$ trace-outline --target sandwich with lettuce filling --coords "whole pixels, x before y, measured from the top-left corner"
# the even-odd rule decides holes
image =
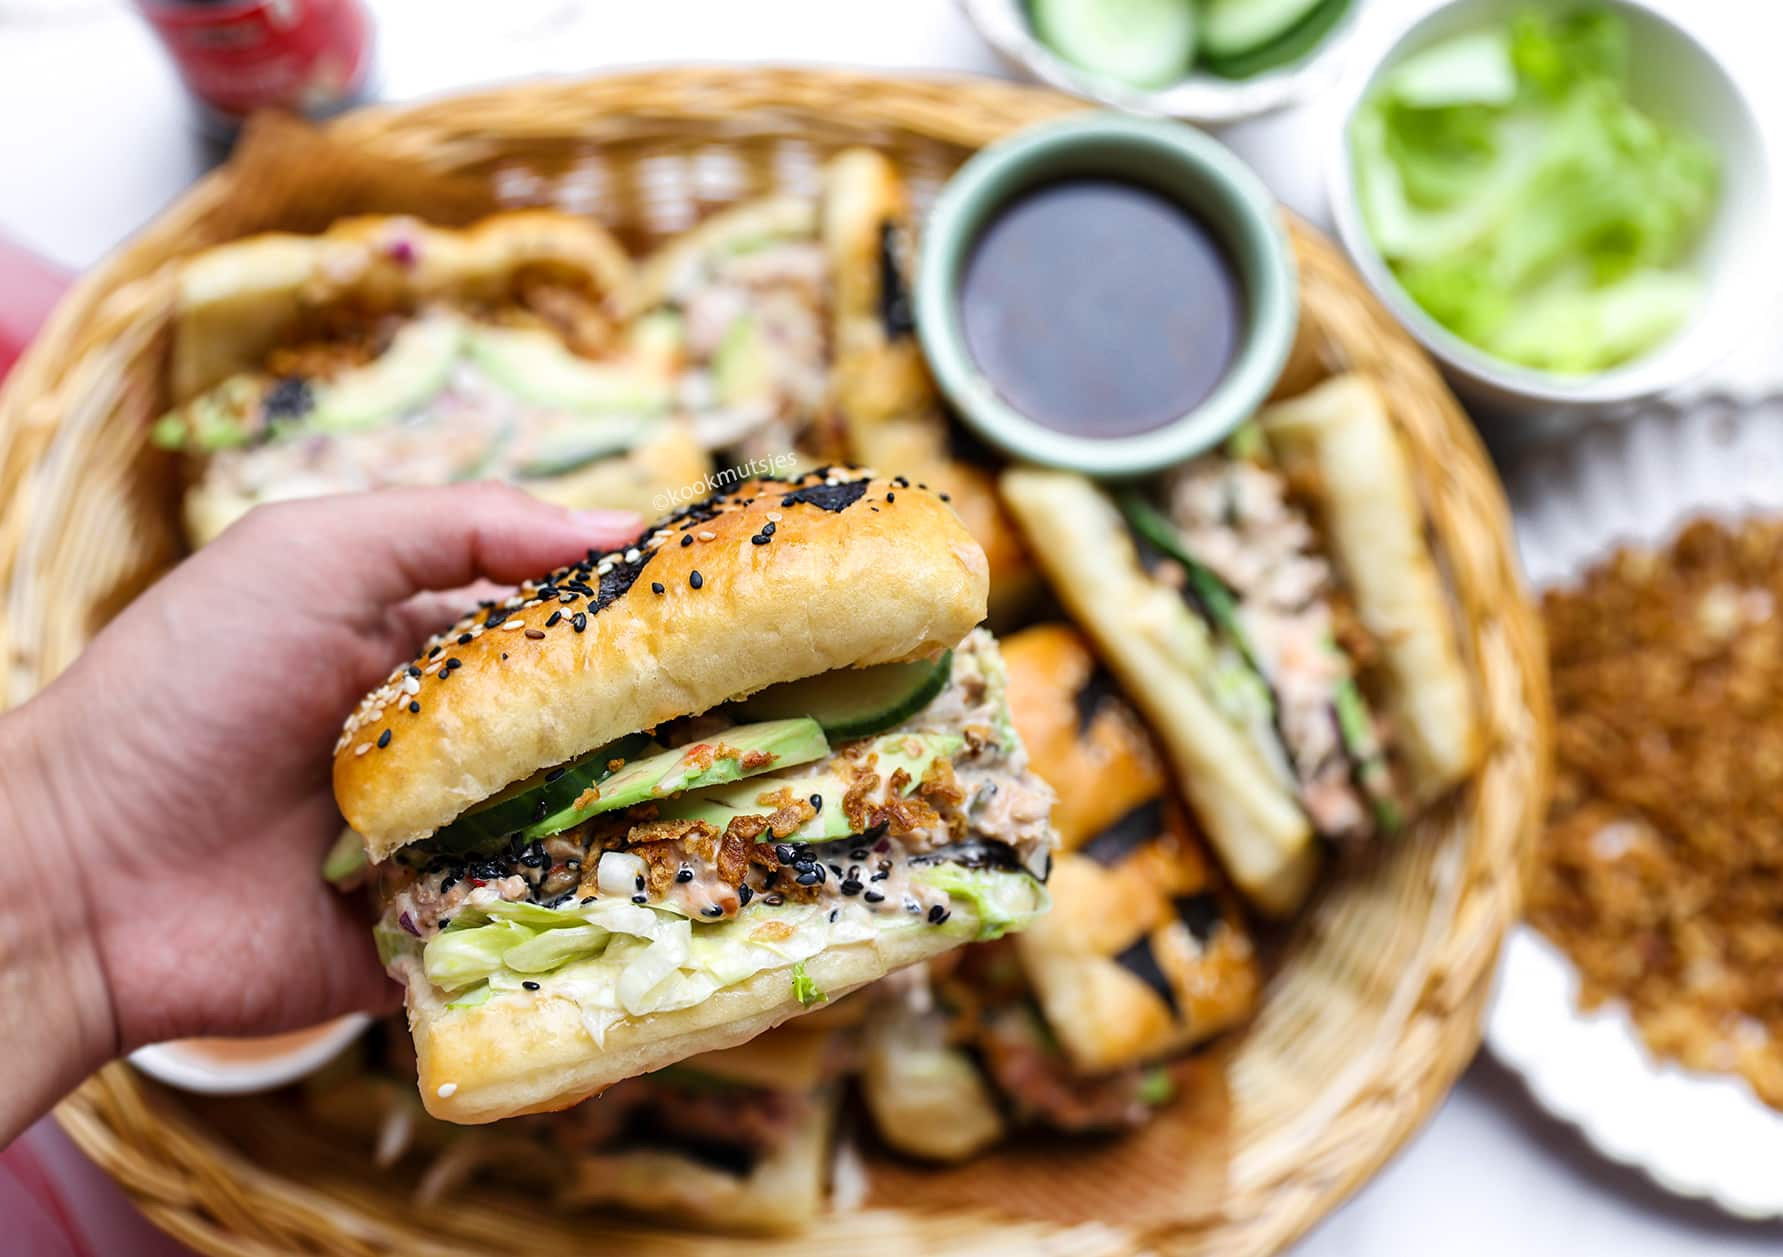
[[[173,279],[169,384],[176,403],[153,428],[156,444],[185,454],[191,479],[184,510],[189,537],[201,545],[258,502],[405,484],[442,484],[472,478],[500,478],[567,505],[645,509],[655,492],[697,480],[709,467],[704,449],[676,416],[679,332],[670,314],[621,325],[612,308],[634,277],[630,259],[598,224],[553,210],[500,213],[462,231],[433,227],[408,218],[367,217],[341,220],[321,235],[263,234],[208,249],[179,264]]]
[[[469,1123],[568,1106],[621,1079],[743,1041],[816,1004],[962,943],[1019,928],[1047,907],[1053,792],[1031,772],[1009,713],[997,646],[982,629],[987,569],[982,551],[936,494],[861,472],[826,468],[794,480],[754,479],[660,521],[625,548],[552,573],[465,617],[400,666],[349,718],[334,753],[335,796],[370,860],[383,907],[376,935],[390,973],[405,984],[425,1106],[436,1116]]]
[[[1453,613],[1430,543],[1411,467],[1379,393],[1365,376],[1336,376],[1302,396],[1266,407],[1228,443],[1153,482],[1109,492],[1070,472],[1012,469],[1002,474],[1002,491],[1051,583],[1158,734],[1204,829],[1240,890],[1271,916],[1291,914],[1309,893],[1321,859],[1320,839],[1353,847],[1398,830],[1411,812],[1466,779],[1484,749]]]

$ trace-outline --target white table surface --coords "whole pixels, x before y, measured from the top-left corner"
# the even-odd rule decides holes
[[[1710,1208],[1672,1199],[1635,1174],[1599,1161],[1572,1131],[1549,1120],[1531,1104],[1515,1077],[1483,1058],[1401,1156],[1297,1248],[1298,1257],[1501,1257],[1505,1254],[1638,1257],[1783,1253],[1783,1226],[1739,1224]],[[579,73],[621,66],[707,61],[858,64],[892,68],[1004,73],[949,0],[586,0],[373,0],[382,24],[384,95],[404,100],[461,86],[543,73]],[[215,156],[188,126],[177,82],[147,32],[111,0],[0,0],[0,229],[71,269],[89,266],[184,188]],[[1677,5],[1747,78],[1765,113],[1783,122],[1783,79],[1768,62],[1783,45],[1783,14],[1767,0],[1676,0]],[[1223,138],[1255,165],[1285,202],[1316,221],[1324,221],[1315,105],[1225,130]]]

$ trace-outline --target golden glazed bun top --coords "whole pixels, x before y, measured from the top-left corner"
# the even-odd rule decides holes
[[[791,480],[753,479],[668,516],[626,548],[528,582],[506,601],[476,610],[430,641],[352,713],[335,748],[333,782],[340,808],[375,860],[428,835],[476,803],[541,769],[569,761],[617,738],[779,683],[833,670],[925,656],[956,645],[985,615],[988,579],[985,554],[938,495],[905,482],[832,467]]]

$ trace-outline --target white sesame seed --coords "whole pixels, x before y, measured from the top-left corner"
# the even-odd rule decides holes
[[[696,533],[697,539],[703,542],[709,542],[715,540],[716,534],[709,530],[701,530]]]
[[[402,689],[404,693],[411,695],[418,693],[420,688],[420,684],[418,679],[411,675],[405,675],[402,684]]]
[[[371,743],[361,743],[355,749],[354,753],[356,757],[362,756],[368,753],[371,749]]]
[[[771,522],[779,523],[783,517],[781,512],[769,512],[766,518]]]
[[[540,605],[541,599],[534,597],[530,597],[521,604],[521,609],[528,609]]]
[[[625,551],[624,560],[628,563],[632,563],[637,561],[640,556],[640,551],[635,547]]]
[[[446,1083],[440,1085],[437,1089],[436,1094],[438,1098],[445,1099],[449,1098],[457,1092],[457,1083]]]
[[[612,572],[614,565],[613,559],[605,559],[596,567],[596,574],[600,576],[604,576]]]
[[[509,631],[524,629],[526,626],[525,621],[517,619],[505,621],[500,627],[504,630]]]
[[[443,666],[443,662],[436,662],[424,669],[424,674],[430,676],[438,673]]]

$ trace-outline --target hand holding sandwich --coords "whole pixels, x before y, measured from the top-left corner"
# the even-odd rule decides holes
[[[262,508],[150,589],[105,629],[72,668],[39,696],[0,720],[0,845],[16,889],[0,918],[0,1037],[14,1048],[12,1081],[0,1102],[0,1142],[8,1139],[105,1058],[152,1041],[194,1034],[264,1034],[391,1001],[362,920],[318,878],[318,862],[339,829],[325,757],[343,716],[398,656],[459,609],[464,595],[437,595],[482,579],[508,583],[633,537],[636,517],[606,512],[571,513],[489,483],[448,489],[415,489]]]

